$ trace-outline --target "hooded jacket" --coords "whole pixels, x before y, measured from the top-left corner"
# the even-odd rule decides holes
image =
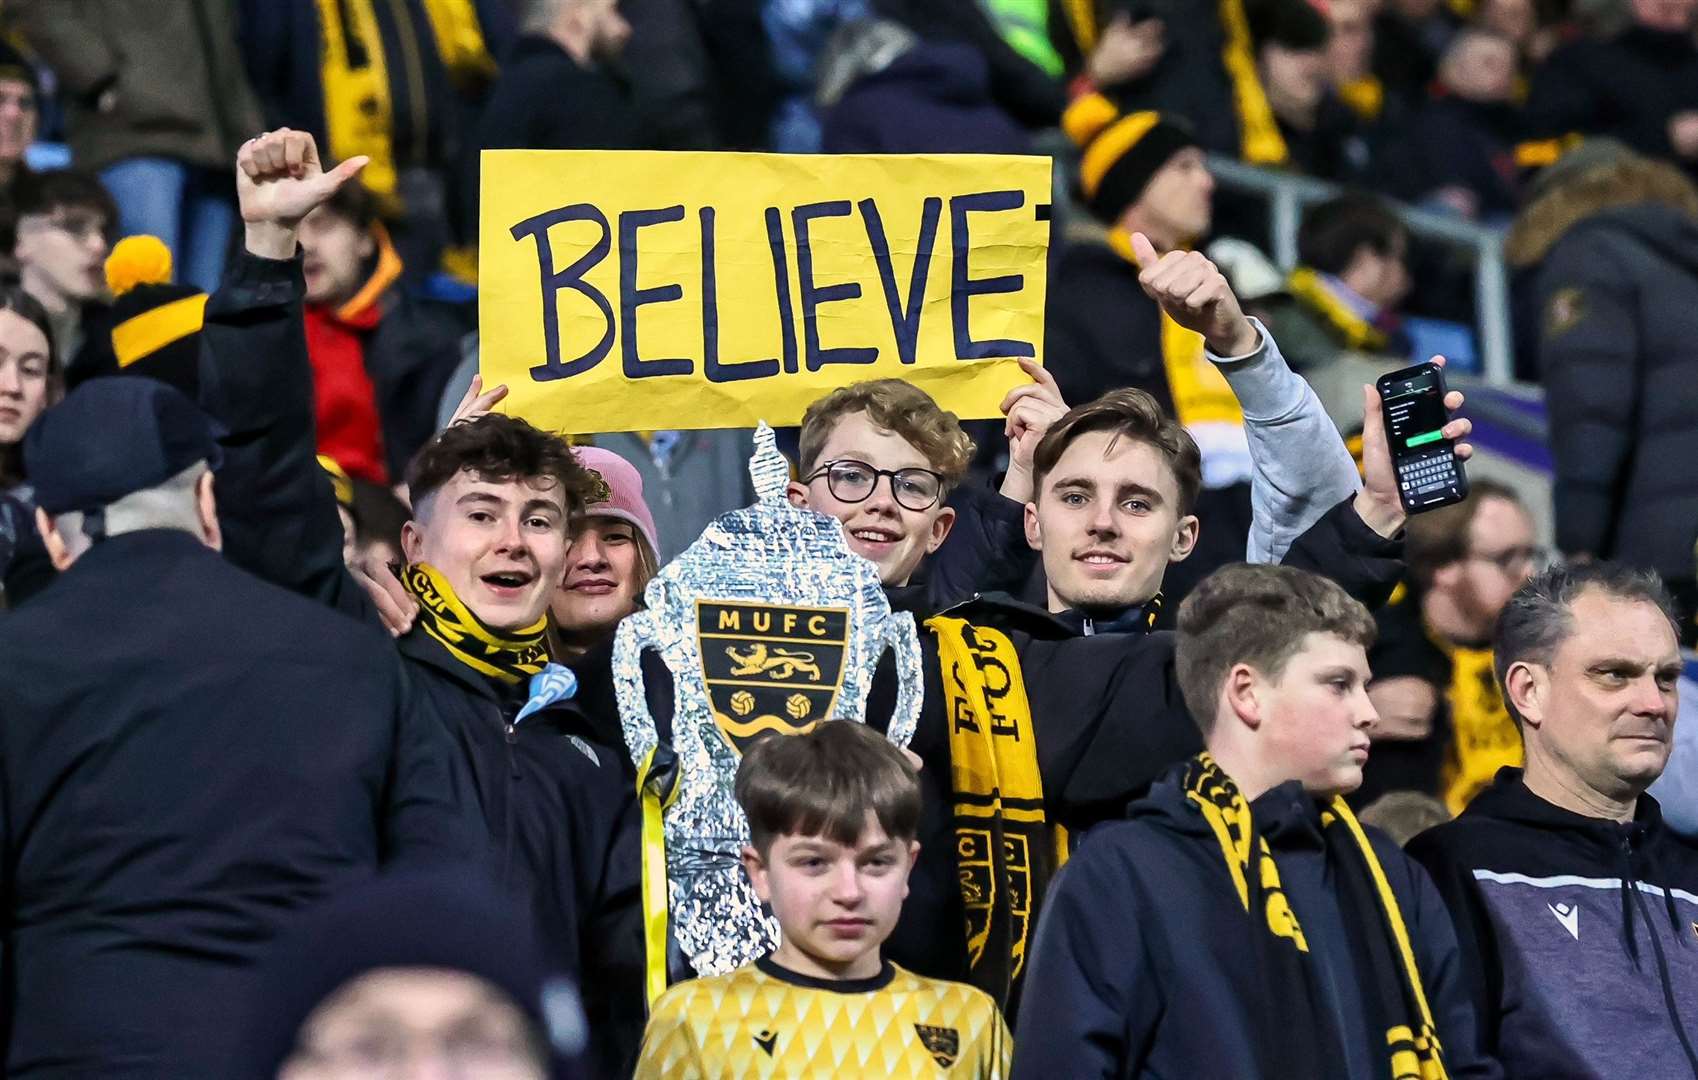
[[[949,42],[919,42],[881,69],[866,71],[856,79],[822,121],[823,151],[830,153],[968,153],[1017,154],[1029,152],[1029,136],[993,101],[988,60],[971,46]]]
[[[1633,821],[1625,824],[1583,816],[1547,803],[1527,789],[1520,770],[1505,768],[1459,818],[1415,837],[1407,850],[1431,872],[1456,924],[1467,985],[1480,1016],[1481,1049],[1500,1058],[1510,1076],[1610,1078],[1639,1077],[1663,1080],[1698,1076],[1698,850],[1664,826],[1656,800],[1641,794]]]
[[[1532,271],[1540,322],[1538,354],[1550,417],[1557,545],[1564,551],[1623,561],[1680,580],[1694,577],[1694,540],[1698,535],[1698,484],[1690,466],[1698,457],[1698,191],[1673,166],[1630,157],[1583,172],[1535,198],[1518,218],[1505,247],[1512,264]]]
[[[1267,989],[1254,966],[1256,928],[1241,904],[1212,828],[1185,798],[1178,765],[1128,808],[1127,820],[1105,825],[1090,836],[1052,885],[1048,907],[1041,917],[1016,1036],[1013,1078],[1230,1077],[1236,1080],[1290,1080],[1265,1074],[1258,1059],[1258,1029],[1266,1020],[1258,1005]],[[1363,1003],[1372,980],[1357,965],[1322,836],[1318,805],[1294,781],[1268,791],[1250,803],[1252,812],[1277,861],[1283,886],[1317,961],[1339,1053],[1339,1076],[1369,1077],[1383,1074],[1383,1043]],[[1377,829],[1366,830],[1405,920],[1450,1077],[1499,1076],[1495,1064],[1473,1052],[1474,1015],[1461,980],[1462,958],[1441,899],[1426,874]]]

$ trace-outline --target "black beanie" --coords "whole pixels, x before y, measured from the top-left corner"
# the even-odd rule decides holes
[[[294,1049],[302,1026],[324,1001],[358,977],[379,969],[404,967],[445,969],[473,975],[495,986],[526,1014],[550,1047],[550,1076],[562,1080],[582,1075],[576,1064],[584,1039],[582,1008],[570,981],[549,971],[531,919],[473,867],[401,872],[377,877],[303,913],[274,943],[259,971],[249,1045],[253,1051],[249,1076],[273,1080]]]
[[[1178,151],[1198,145],[1190,126],[1184,120],[1148,110],[1122,115],[1116,105],[1100,93],[1089,93],[1073,101],[1063,115],[1063,129],[1082,150],[1079,182],[1088,207],[1098,219],[1111,226],[1140,197],[1152,178]]]

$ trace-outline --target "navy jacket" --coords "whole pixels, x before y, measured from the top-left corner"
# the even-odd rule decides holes
[[[1241,903],[1214,834],[1181,790],[1176,766],[1127,811],[1129,819],[1094,831],[1055,880],[1039,925],[1015,1040],[1014,1078],[1230,1077],[1236,1080],[1289,1080],[1262,1073],[1256,1050],[1264,985],[1253,962],[1257,929]],[[1252,803],[1252,811],[1279,862],[1283,885],[1321,970],[1333,1031],[1340,1033],[1338,1076],[1387,1076],[1383,1032],[1377,1036],[1362,1004],[1368,973],[1357,970],[1322,837],[1317,806],[1294,781],[1267,792]],[[1462,983],[1457,943],[1442,902],[1426,874],[1381,833],[1369,829],[1371,841],[1399,903],[1452,1078],[1499,1076],[1495,1063],[1474,1053],[1474,1015]]]
[[[592,729],[572,701],[560,702],[513,726],[526,694],[464,668],[418,628],[396,643],[420,712],[449,733],[470,773],[488,834],[485,852],[508,887],[534,904],[539,927],[560,961],[584,972],[594,1051],[615,1060],[634,1053],[642,1027],[641,954],[635,793],[619,770],[624,751],[570,737]],[[243,253],[232,260],[223,286],[209,301],[202,336],[201,405],[227,429],[218,491],[232,494],[219,505],[227,552],[255,574],[366,622],[377,622],[370,599],[346,572],[341,555],[342,531],[328,479],[315,461],[311,377],[301,325],[301,261],[266,260]]]
[[[442,729],[417,713],[391,646],[382,635],[241,572],[186,533],[152,529],[100,541],[42,593],[0,623],[0,794],[5,977],[8,1076],[188,1077],[232,1076],[254,963],[292,913],[401,859],[472,858],[484,845],[466,771]]]
[[[1625,824],[1582,816],[1547,803],[1527,789],[1519,769],[1504,769],[1456,820],[1429,830],[1409,843],[1409,853],[1428,868],[1450,908],[1463,949],[1466,983],[1481,1017],[1481,1048],[1498,1056],[1511,1076],[1611,1078],[1630,1077],[1665,1080],[1698,1075],[1698,847],[1666,828],[1655,799],[1641,795],[1634,821]]]

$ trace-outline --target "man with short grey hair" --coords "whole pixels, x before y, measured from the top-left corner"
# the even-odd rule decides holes
[[[1698,1078],[1698,852],[1671,832],[1647,789],[1663,771],[1670,754],[1681,665],[1671,600],[1656,576],[1605,561],[1540,572],[1517,591],[1499,617],[1494,640],[1495,668],[1510,713],[1521,727],[1526,749],[1525,769],[1504,768],[1458,819],[1417,836],[1408,850],[1431,871],[1455,920],[1486,1051],[1500,1058],[1509,1076]]]
[[[4,958],[4,1075],[146,1078],[238,1075],[253,964],[291,914],[397,863],[474,859],[488,844],[469,795],[470,781],[444,730],[413,710],[392,646],[383,634],[247,575],[222,559],[213,472],[221,454],[206,416],[176,390],[152,379],[116,376],[90,381],[41,416],[25,435],[22,454],[37,495],[37,522],[59,577],[0,621],[0,950]]]

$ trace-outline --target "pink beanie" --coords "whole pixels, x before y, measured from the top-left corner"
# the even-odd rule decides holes
[[[591,446],[573,447],[578,462],[599,482],[585,509],[586,516],[610,517],[628,522],[635,527],[647,542],[651,552],[657,559],[660,551],[653,516],[644,499],[642,478],[635,467],[611,451]]]

